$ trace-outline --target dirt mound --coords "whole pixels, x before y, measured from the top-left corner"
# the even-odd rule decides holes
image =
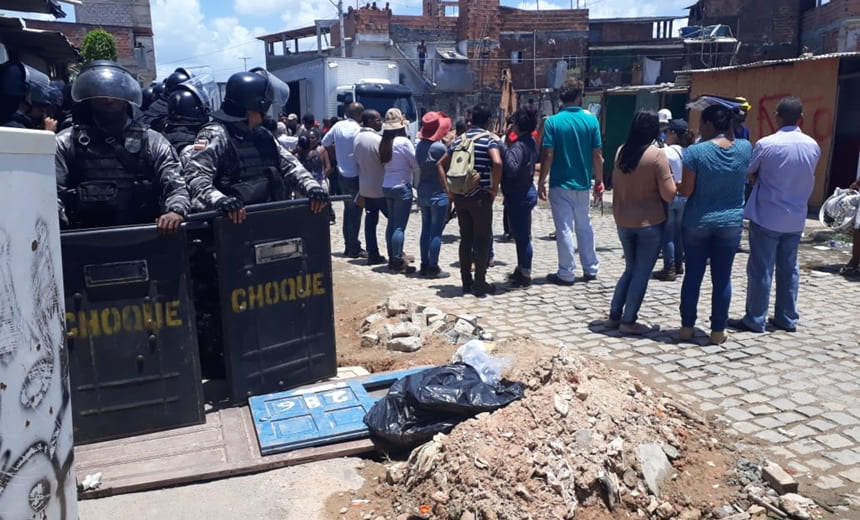
[[[440,435],[414,451],[407,462],[394,463],[388,466],[385,478],[372,492],[390,507],[378,503],[374,514],[398,515],[403,518],[475,519],[492,520],[613,518],[624,511],[639,512],[647,517],[696,519],[738,491],[726,482],[734,458],[729,450],[722,450],[705,425],[683,406],[655,396],[635,378],[567,352],[522,369],[514,369],[508,377],[524,382],[528,388],[525,398],[491,414],[482,414],[459,425],[448,435]]]

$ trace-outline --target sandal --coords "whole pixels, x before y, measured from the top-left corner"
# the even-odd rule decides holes
[[[857,265],[846,264],[841,267],[839,271],[840,275],[848,277],[860,277],[860,267]]]

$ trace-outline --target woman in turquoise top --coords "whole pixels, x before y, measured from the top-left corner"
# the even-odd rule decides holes
[[[740,241],[743,223],[744,181],[752,154],[752,146],[748,140],[732,138],[731,123],[735,111],[720,105],[712,105],[704,110],[700,119],[701,142],[689,147],[683,157],[684,168],[679,191],[680,195],[688,197],[682,222],[682,233],[686,257],[686,274],[682,285],[680,306],[682,325],[679,338],[689,341],[693,337],[700,291],[707,263],[710,259],[712,289],[710,342],[717,345],[727,340],[725,331],[731,297],[731,274],[734,257]]]

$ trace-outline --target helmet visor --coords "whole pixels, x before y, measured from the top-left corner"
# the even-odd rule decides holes
[[[289,98],[290,90],[288,85],[278,78],[261,67],[250,69],[250,72],[254,72],[268,79],[265,95],[266,99],[270,104],[280,105],[284,105]]]
[[[218,92],[218,88],[212,76],[208,74],[194,75],[188,80],[180,84],[178,88],[184,89],[189,91],[197,97],[201,104],[209,110],[213,110],[217,108],[215,105],[215,100]]]
[[[50,104],[50,98],[52,89],[49,77],[43,73],[27,65],[24,65],[26,71],[30,94],[32,103],[38,105],[46,105]]]
[[[72,85],[71,94],[73,100],[78,103],[89,99],[102,98],[116,99],[126,101],[138,107],[142,104],[142,90],[136,79],[123,69],[117,66],[100,66],[86,69],[80,73]]]

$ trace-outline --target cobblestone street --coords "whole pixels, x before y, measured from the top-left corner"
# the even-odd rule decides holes
[[[718,346],[708,346],[710,291],[709,275],[703,283],[695,343],[678,342],[681,276],[674,282],[651,281],[640,314],[640,321],[660,327],[643,337],[622,336],[617,330],[605,330],[599,322],[606,317],[614,285],[623,270],[622,252],[608,203],[604,214],[591,210],[601,266],[597,280],[565,287],[545,283],[544,276],[556,270],[556,243],[546,237],[553,228],[549,207],[542,202],[533,213],[535,283],[527,289],[510,289],[504,280],[515,265],[515,244],[495,241],[496,266],[490,269],[489,280],[497,284],[497,294],[483,298],[462,295],[457,264],[457,223],[451,221],[443,238],[440,266],[451,273],[451,278],[435,280],[389,274],[384,266],[367,267],[363,261],[343,257],[340,204],[336,205],[337,225],[331,228],[335,270],[365,277],[369,283],[392,283],[392,277],[400,276],[394,296],[403,299],[479,315],[481,324],[498,338],[526,335],[599,358],[609,364],[639,374],[664,391],[683,397],[709,416],[726,419],[730,431],[764,447],[801,482],[801,491],[851,495],[853,514],[860,512],[860,393],[860,346],[855,325],[857,320],[856,297],[859,285],[833,273],[847,258],[848,248],[818,249],[809,244],[802,245],[800,263],[818,270],[802,269],[799,302],[801,318],[796,334],[770,330],[763,334],[729,331],[729,342]],[[741,317],[744,309],[747,253],[742,252],[737,255],[733,271],[733,296],[730,317]],[[420,215],[413,210],[406,233],[406,252],[419,257]],[[494,233],[501,234],[501,201],[495,207]],[[378,233],[383,254],[385,221],[381,219]],[[820,227],[817,221],[809,220],[807,234]]]

